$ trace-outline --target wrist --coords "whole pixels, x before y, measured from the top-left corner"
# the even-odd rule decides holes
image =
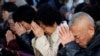
[[[65,45],[74,41],[74,40],[65,42],[62,43],[63,47],[65,47]]]
[[[21,32],[23,33],[19,33],[16,35],[20,36],[26,33],[27,32]]]

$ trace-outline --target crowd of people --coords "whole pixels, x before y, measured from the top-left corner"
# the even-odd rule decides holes
[[[80,0],[73,0],[73,4],[71,8],[67,7],[66,4],[69,0],[10,0],[6,2],[6,0],[0,0],[0,56],[99,56],[100,54],[100,19],[99,21],[100,15],[100,0],[84,0],[84,2],[80,3],[77,2]],[[34,3],[36,3],[36,4],[32,4]],[[33,3],[31,2],[33,1]]]

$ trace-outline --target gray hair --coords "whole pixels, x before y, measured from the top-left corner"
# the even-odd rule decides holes
[[[95,23],[92,17],[88,14],[84,12],[79,12],[77,13],[76,13],[73,15],[72,16],[70,19],[71,19],[69,23],[69,27],[71,27],[74,23],[79,22],[83,19],[82,17],[84,16],[88,18],[83,18],[89,21],[87,22],[95,27]]]

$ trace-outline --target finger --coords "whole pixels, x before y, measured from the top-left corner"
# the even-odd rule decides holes
[[[10,32],[11,34],[10,30],[8,30],[5,35],[7,40],[8,37],[9,39]]]
[[[33,31],[37,31],[40,27],[34,22],[32,22],[32,28],[35,30]]]
[[[8,34],[6,33],[5,35],[7,40],[7,38]]]
[[[6,32],[6,36],[8,34],[9,30],[7,30]]]
[[[63,25],[61,25],[62,34],[66,34],[67,30],[66,32],[65,29]]]
[[[19,24],[15,23],[15,27],[13,27],[17,30],[18,29],[18,25]]]
[[[37,28],[41,28],[40,27],[35,21],[34,24],[35,24]]]
[[[20,25],[16,22],[15,24],[17,28],[20,28]]]
[[[61,42],[63,45],[64,40],[63,42],[64,38],[60,33],[58,34]]]
[[[34,21],[33,22],[32,20],[31,25],[34,26]]]
[[[11,32],[9,29],[6,33],[6,34],[10,34]]]
[[[19,24],[20,27],[24,29],[26,29],[21,25],[23,24]]]
[[[33,28],[35,27],[31,27],[32,30],[35,35],[36,35],[37,30],[35,29]]]
[[[61,29],[61,27],[59,27],[59,33],[58,33],[60,37],[64,34],[63,33]]]
[[[34,30],[35,31],[33,27],[31,25],[31,29],[33,32],[34,34]]]
[[[17,36],[13,35],[14,37],[12,38],[16,39],[16,37]]]
[[[37,26],[37,23],[34,22],[34,26],[37,30],[38,29],[40,28],[38,24]]]
[[[63,32],[63,34],[67,35],[65,36],[70,36],[70,32],[68,26],[66,26],[62,25],[63,29],[64,34]]]
[[[61,39],[62,35],[60,31],[59,32],[58,34]]]
[[[64,31],[68,32],[69,30],[70,29],[66,26],[62,26],[64,27]]]
[[[34,32],[36,29],[33,21],[31,24],[31,28]]]
[[[22,24],[18,23],[20,27],[23,27]]]

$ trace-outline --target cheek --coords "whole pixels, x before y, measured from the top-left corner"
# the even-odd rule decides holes
[[[80,42],[82,43],[86,42],[86,38],[85,37],[81,37],[83,38],[80,38]]]
[[[80,39],[80,42],[84,45],[86,45],[87,44],[89,39],[88,38],[86,35],[84,36]]]
[[[7,19],[9,15],[8,13],[3,13],[2,15],[3,19]]]
[[[4,16],[8,16],[9,15],[8,12],[3,12],[2,16],[3,15]]]

